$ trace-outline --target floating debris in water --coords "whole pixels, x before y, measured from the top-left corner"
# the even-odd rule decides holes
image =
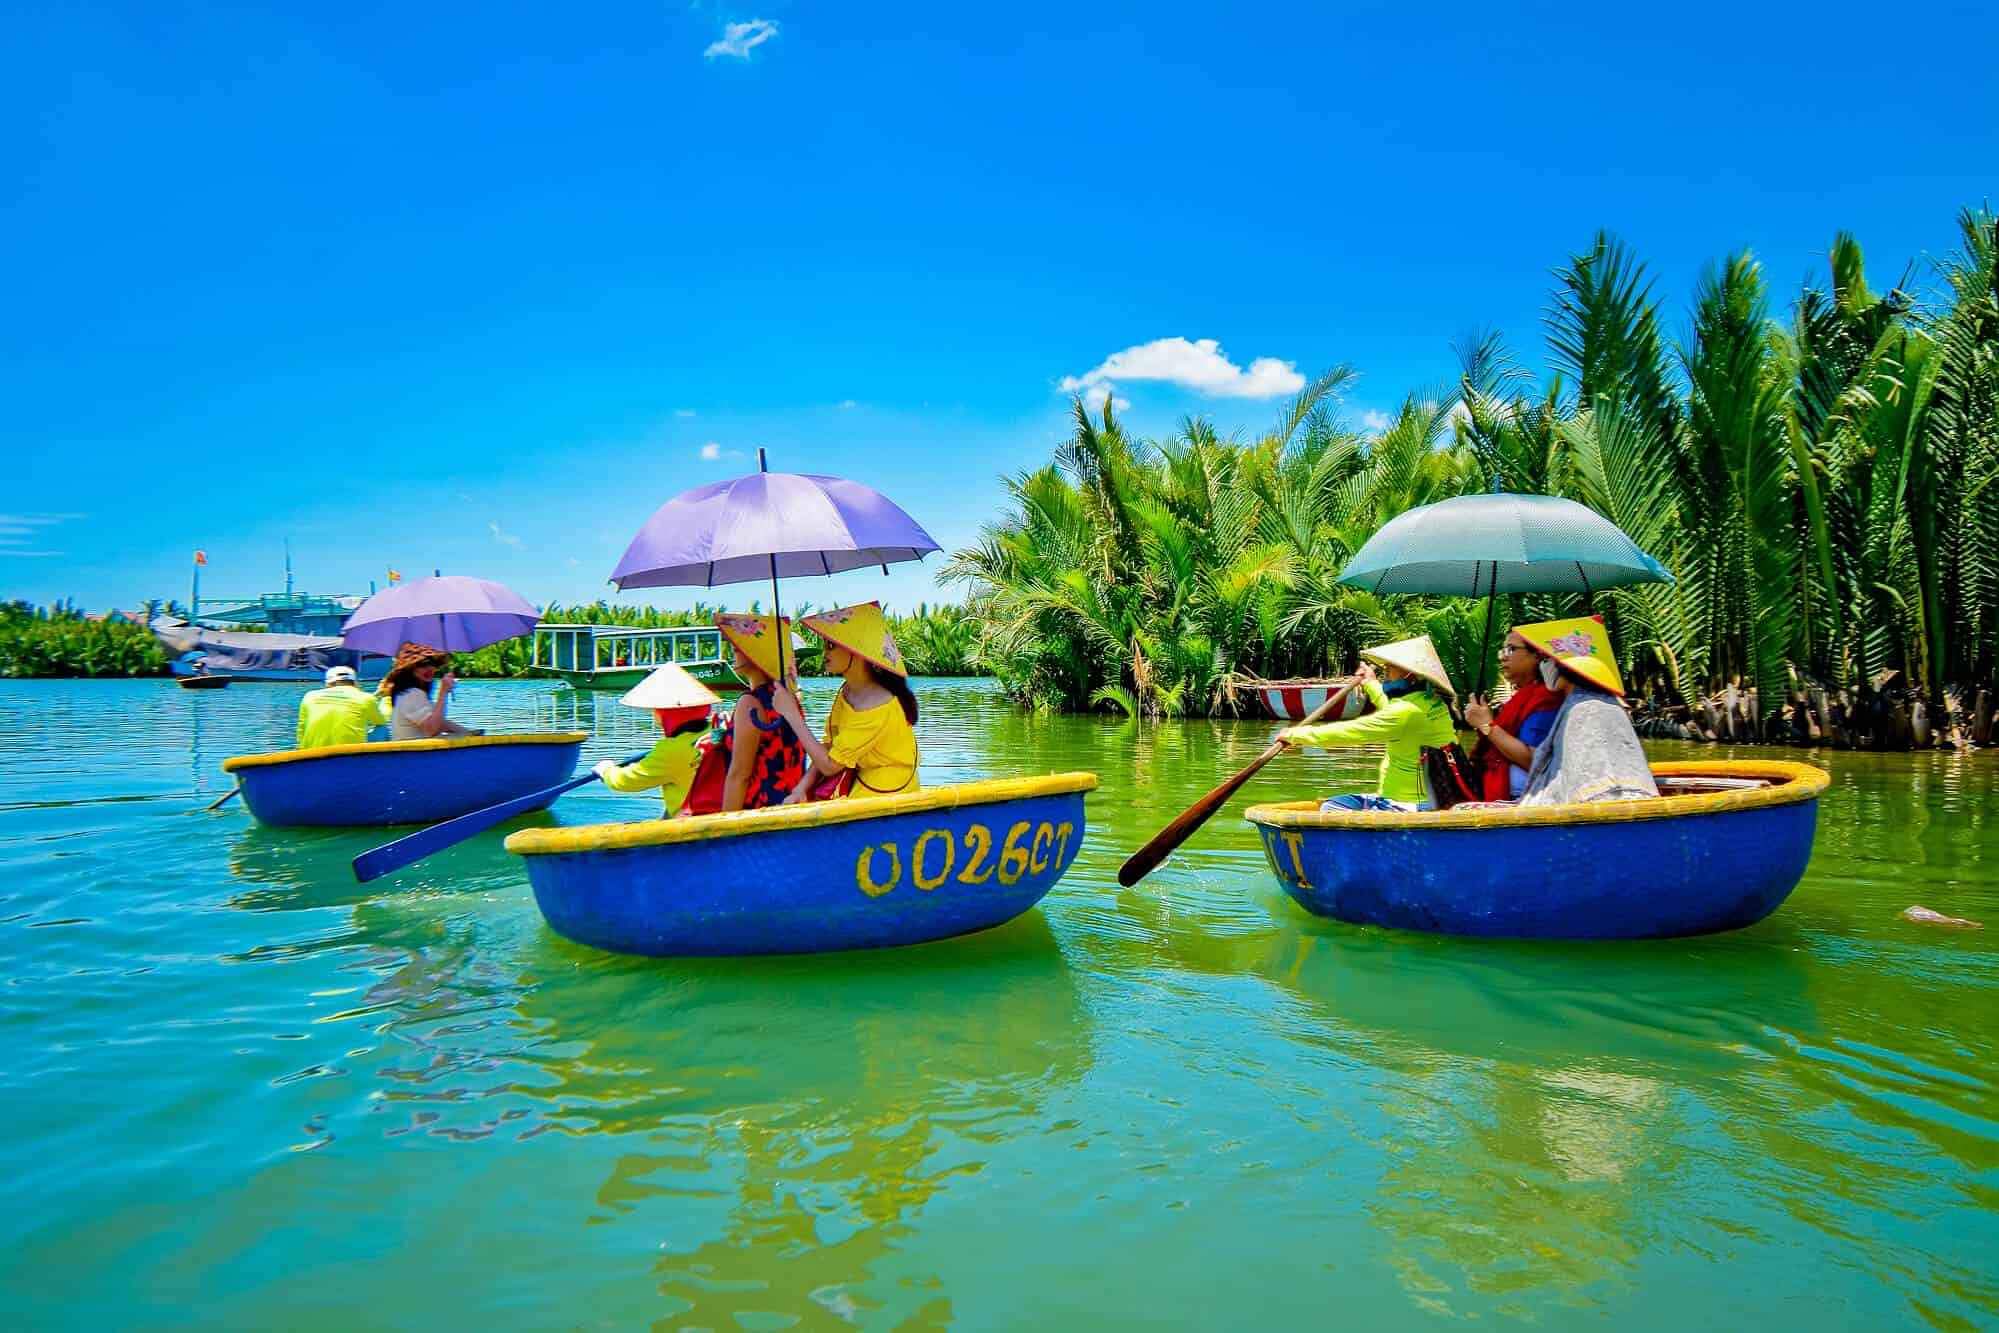
[[[1900,915],[1903,919],[1921,924],[1963,929],[1983,929],[1982,923],[1967,919],[1945,915],[1919,905],[1912,905],[1904,910]]]

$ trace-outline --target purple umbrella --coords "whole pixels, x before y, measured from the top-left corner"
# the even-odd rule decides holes
[[[770,578],[774,613],[783,618],[777,583],[781,576],[826,575],[869,566],[913,561],[942,548],[912,518],[881,494],[858,483],[834,477],[768,472],[765,450],[758,450],[760,472],[683,491],[655,512],[629,546],[611,577],[620,590],[673,586],[710,587]],[[781,634],[781,664],[790,647]]]
[[[531,633],[540,619],[539,611],[516,593],[500,584],[463,576],[435,576],[390,588],[369,598],[347,621],[341,638],[346,647],[393,656],[404,642],[413,642],[451,652],[465,652]]]
[[[691,489],[671,499],[652,516],[631,543],[611,577],[620,590],[673,586],[711,587],[774,577],[832,574],[858,568],[917,560],[941,547],[899,507],[869,487],[836,477],[760,472]]]

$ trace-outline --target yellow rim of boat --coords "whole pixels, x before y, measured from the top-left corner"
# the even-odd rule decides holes
[[[1318,801],[1261,804],[1248,808],[1245,816],[1253,823],[1274,828],[1371,830],[1486,829],[1627,822],[1774,807],[1815,800],[1831,783],[1830,773],[1815,766],[1787,761],[1725,760],[1654,763],[1651,770],[1658,776],[1760,778],[1774,785],[1755,789],[1620,801],[1491,809],[1400,812],[1320,811]]]
[[[808,804],[680,818],[556,828],[523,829],[507,836],[505,850],[522,855],[589,852],[706,841],[760,833],[815,828],[849,822],[1089,791],[1099,785],[1096,773],[1072,772],[1038,777],[994,779],[892,795],[833,800]]]
[[[588,739],[587,732],[557,732],[379,742],[333,746],[302,750],[298,749],[233,757],[223,760],[222,770],[232,772],[247,768],[345,756],[437,751],[511,745],[547,745],[578,744]]]

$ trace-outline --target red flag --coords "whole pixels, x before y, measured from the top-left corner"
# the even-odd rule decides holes
[[[197,549],[194,553],[194,564],[198,566],[204,566],[208,563],[205,551]]]

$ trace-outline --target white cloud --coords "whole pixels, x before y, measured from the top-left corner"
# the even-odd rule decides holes
[[[0,556],[16,556],[24,558],[48,558],[63,555],[61,551],[41,549],[30,545],[31,540],[41,538],[43,529],[86,516],[79,513],[0,514]]]
[[[1113,385],[1101,385],[1094,388],[1077,391],[1082,398],[1087,408],[1100,411],[1107,397],[1114,411],[1121,412],[1128,411],[1132,404],[1129,399],[1115,394]]]
[[[744,456],[742,451],[733,449],[724,449],[718,442],[710,441],[700,446],[699,455],[702,460],[709,461],[716,461],[724,459],[739,458]]]
[[[746,22],[725,24],[722,38],[710,44],[704,51],[704,58],[711,59],[722,56],[747,60],[751,50],[778,35],[780,27],[776,21],[758,18]]]
[[[1360,415],[1360,425],[1364,433],[1370,436],[1378,436],[1389,428],[1394,420],[1390,415],[1377,409],[1367,409]]]
[[[693,409],[681,408],[675,410],[674,414],[676,418],[688,419],[696,416],[696,411]]]
[[[505,532],[497,521],[489,521],[489,528],[495,541],[502,544],[508,545],[518,550],[522,548],[522,539],[516,534]]]
[[[857,401],[852,399],[846,399],[841,401],[838,405],[842,410],[856,408],[858,405]]]
[[[1065,377],[1058,386],[1065,393],[1146,381],[1171,383],[1213,397],[1270,398],[1296,393],[1307,383],[1291,362],[1265,356],[1251,361],[1246,370],[1228,360],[1215,339],[1190,340],[1175,336],[1129,347],[1108,357],[1102,364],[1082,375]]]

